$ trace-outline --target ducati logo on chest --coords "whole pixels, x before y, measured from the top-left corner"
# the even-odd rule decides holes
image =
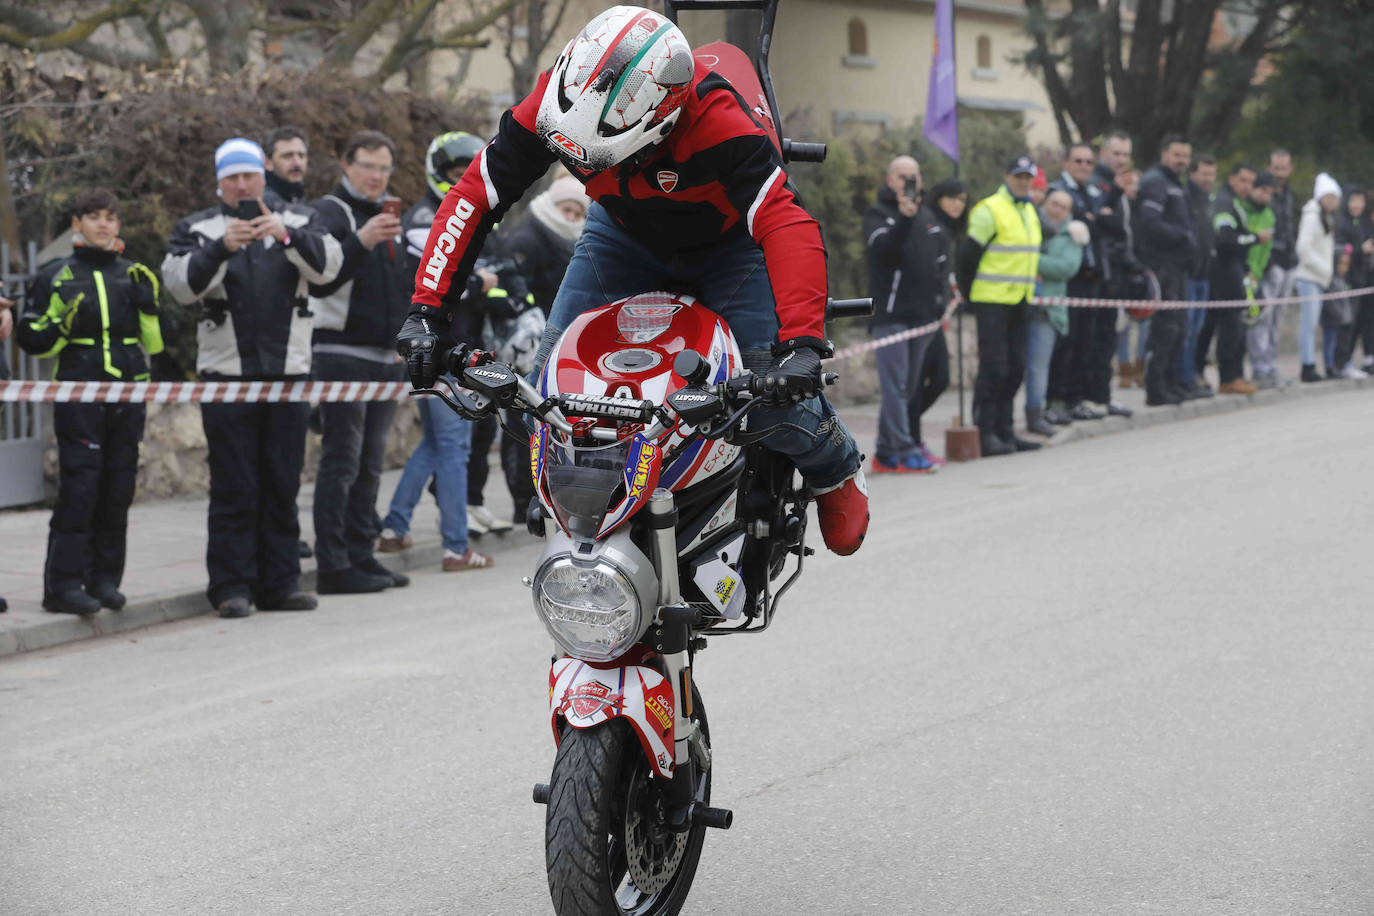
[[[657,174],[656,178],[660,187],[664,192],[671,193],[678,183],[679,177],[677,173],[669,170],[660,170]]]

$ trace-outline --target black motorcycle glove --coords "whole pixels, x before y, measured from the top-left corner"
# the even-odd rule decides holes
[[[397,336],[397,351],[406,361],[408,374],[413,386],[420,389],[428,389],[434,386],[442,367],[442,355],[439,351],[439,339],[432,326],[431,319],[413,314],[406,318]]]
[[[783,406],[797,403],[815,396],[821,387],[822,354],[820,350],[808,345],[800,345],[776,355],[765,375],[763,399],[768,406]]]

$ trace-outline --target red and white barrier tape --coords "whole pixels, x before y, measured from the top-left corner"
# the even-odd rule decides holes
[[[1310,300],[1324,301],[1356,297],[1374,293],[1374,286],[1358,289],[1324,293],[1314,297],[1294,296],[1283,297],[1231,300],[1197,301],[1165,300],[1130,300],[1070,297],[1032,297],[1031,305],[1105,308],[1140,308],[1156,310],[1168,310],[1202,308],[1237,308],[1251,306],[1284,305],[1295,304]]]
[[[10,381],[0,383],[0,402],[151,403],[269,403],[304,402],[356,402],[396,400],[405,397],[411,387],[409,382],[279,381],[148,382]]]
[[[839,349],[826,362],[836,361],[873,351],[892,344],[933,333],[941,329],[943,325],[955,312],[962,299],[955,295],[940,319],[896,333]]]

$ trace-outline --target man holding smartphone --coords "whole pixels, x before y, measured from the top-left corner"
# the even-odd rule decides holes
[[[941,318],[945,278],[949,273],[948,255],[935,215],[920,205],[921,173],[917,161],[909,156],[896,157],[889,165],[885,184],[879,189],[877,201],[865,213],[863,226],[869,271],[869,290],[875,304],[871,327],[873,337],[885,337]],[[879,427],[872,469],[877,473],[932,473],[937,467],[921,439],[919,429],[912,429],[910,403],[917,395],[925,357],[935,334],[927,334],[879,348],[875,353],[881,392]]]
[[[310,309],[314,313],[313,378],[324,381],[400,381],[406,378],[405,366],[394,350],[394,341],[410,305],[410,282],[401,235],[401,200],[386,194],[396,149],[391,139],[378,131],[361,131],[350,137],[343,150],[341,183],[329,194],[312,203],[323,228],[342,245],[343,265],[330,282],[310,285]],[[395,401],[321,404],[322,449],[313,508],[320,594],[366,593],[409,584],[408,577],[385,570],[372,553],[380,531],[376,502],[387,442],[396,407]]]
[[[305,299],[307,283],[329,283],[338,272],[344,256],[339,242],[323,231],[311,209],[272,197],[267,201],[262,147],[250,140],[235,137],[221,144],[214,155],[220,203],[182,219],[175,227],[161,268],[166,289],[180,304],[199,306],[197,371],[205,380],[298,381],[310,377],[312,316]],[[201,405],[211,475],[207,564],[210,582],[206,595],[223,617],[246,617],[255,605],[262,610],[310,610],[317,599],[299,589],[299,526],[296,501],[304,455],[307,409],[305,404],[248,402]]]

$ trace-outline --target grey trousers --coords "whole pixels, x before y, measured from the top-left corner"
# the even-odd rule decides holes
[[[1252,367],[1252,377],[1257,378],[1275,378],[1278,373],[1276,362],[1277,356],[1278,329],[1282,306],[1268,305],[1263,307],[1257,321],[1246,330],[1246,344]],[[1272,265],[1266,271],[1260,286],[1260,298],[1280,298],[1290,295],[1293,284],[1291,271]]]
[[[374,544],[381,528],[376,506],[387,441],[397,405],[391,401],[321,404],[322,450],[313,503],[316,554],[320,571],[340,572],[372,556]],[[399,381],[405,377],[404,363],[387,364],[336,354],[319,353],[314,356],[312,377],[322,381]]]
[[[881,401],[875,455],[886,462],[895,462],[916,453],[918,444],[910,428],[909,404],[915,398],[920,384],[925,356],[934,336],[928,334],[882,347],[875,351],[875,359],[880,385]],[[875,338],[908,330],[906,325],[875,325],[871,331]]]

